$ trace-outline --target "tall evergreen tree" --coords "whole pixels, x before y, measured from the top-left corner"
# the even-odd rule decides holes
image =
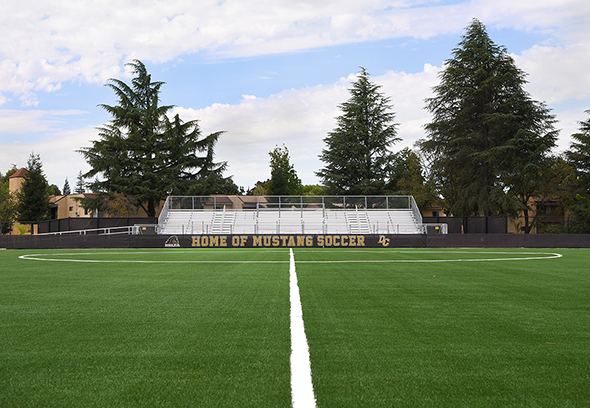
[[[85,184],[84,177],[82,171],[79,171],[77,178],[76,185],[76,187],[74,191],[76,194],[80,194],[85,193]]]
[[[529,183],[529,177],[536,177],[528,164],[541,161],[555,144],[557,133],[554,128],[554,117],[543,103],[532,100],[523,87],[526,82],[525,73],[517,67],[505,48],[494,44],[481,21],[473,20],[451,58],[446,61],[444,70],[440,74],[440,84],[433,88],[435,96],[426,100],[426,107],[433,116],[433,121],[425,126],[429,138],[420,142],[420,146],[431,162],[431,170],[439,192],[446,201],[447,211],[459,216],[480,215],[515,214],[524,208],[523,203],[505,192],[509,188],[519,195],[520,184]],[[514,176],[511,185],[507,186],[505,182],[508,175]],[[526,171],[527,175],[519,180],[516,176],[521,171]]]
[[[68,179],[66,177],[62,191],[62,194],[65,195],[69,195],[71,194],[71,190]]]
[[[99,128],[101,140],[93,142],[93,146],[79,150],[93,169],[82,176],[89,178],[99,175],[103,177],[90,184],[90,189],[106,194],[120,193],[133,198],[135,205],[143,207],[148,216],[155,216],[156,208],[160,201],[170,194],[188,194],[192,191],[199,191],[203,194],[208,194],[202,187],[213,178],[222,179],[221,174],[226,167],[226,162],[214,163],[214,147],[222,132],[216,132],[202,139],[197,120],[183,122],[178,115],[170,119],[166,114],[174,107],[169,105],[161,106],[159,96],[163,82],[154,82],[141,61],[136,60],[129,64],[135,75],[130,86],[121,80],[111,79],[108,85],[115,93],[119,103],[113,106],[101,105],[112,117],[112,121]]]
[[[17,206],[16,210],[18,215],[17,220],[20,222],[33,222],[48,219],[51,212],[51,205],[48,199],[47,194],[48,184],[42,169],[42,163],[39,156],[32,153],[29,159],[27,168],[28,172],[25,176],[20,189],[16,194],[17,200]]]
[[[273,151],[269,152],[270,158],[271,177],[267,184],[266,191],[267,195],[296,195],[300,194],[302,184],[293,166],[290,161],[288,148],[284,145],[281,147],[277,146]]]
[[[580,122],[580,129],[579,133],[576,133],[571,136],[573,140],[570,145],[570,149],[566,152],[566,156],[569,162],[576,168],[579,177],[582,183],[587,190],[590,190],[590,117],[588,120]],[[590,109],[584,112],[590,115]]]
[[[396,129],[397,124],[393,123],[395,115],[391,110],[390,98],[385,96],[380,91],[381,86],[371,83],[369,73],[362,67],[356,81],[349,90],[351,95],[350,99],[339,106],[343,114],[337,118],[337,126],[324,140],[326,147],[319,156],[326,166],[316,173],[326,187],[329,194],[360,195],[384,194],[388,172],[393,156],[389,148],[399,140]]]

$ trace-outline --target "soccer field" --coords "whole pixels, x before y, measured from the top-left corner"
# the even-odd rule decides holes
[[[290,249],[134,250],[0,250],[0,407],[144,407],[149,406],[226,407],[292,407],[291,379]],[[355,250],[293,249],[293,253],[311,369],[313,388],[318,407],[590,407],[590,249],[363,249]]]

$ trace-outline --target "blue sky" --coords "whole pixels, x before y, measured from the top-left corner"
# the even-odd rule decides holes
[[[166,82],[161,95],[162,103],[173,105],[183,120],[199,119],[203,134],[225,130],[216,150],[218,161],[227,161],[235,182],[247,188],[270,176],[268,152],[284,143],[289,149],[292,162],[305,185],[319,182],[313,174],[324,165],[317,158],[324,146],[323,139],[334,127],[339,104],[348,99],[348,87],[362,65],[393,103],[401,142],[391,148],[395,151],[411,146],[424,135],[423,125],[431,119],[422,102],[438,82],[437,75],[473,17],[483,21],[494,43],[505,46],[528,77],[527,89],[534,100],[545,101],[557,118],[561,132],[556,153],[565,150],[590,104],[590,6],[586,0],[486,1],[373,0],[331,1],[236,0],[189,2],[177,0],[164,1],[100,0],[89,3],[48,0],[41,5],[34,0],[10,1],[0,3],[0,172],[4,173],[14,165],[24,168],[31,152],[40,155],[48,181],[62,188],[66,176],[73,185],[79,171],[89,170],[78,150],[98,138],[96,128],[110,119],[97,105],[115,103],[113,92],[104,86],[108,78],[131,79],[123,64],[135,58],[143,61],[154,79]]]

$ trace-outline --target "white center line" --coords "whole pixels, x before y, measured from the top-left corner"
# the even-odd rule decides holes
[[[302,314],[302,309],[298,285],[293,251],[290,248],[290,294],[291,316],[291,346],[292,350],[291,357],[291,374],[292,404],[294,408],[311,408],[316,407],[316,401],[313,388],[308,344],[304,328],[304,324]]]

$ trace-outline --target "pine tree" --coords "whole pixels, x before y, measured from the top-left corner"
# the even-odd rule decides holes
[[[66,177],[62,191],[62,194],[65,195],[69,195],[71,194],[71,190],[67,177]]]
[[[82,171],[79,171],[77,178],[75,192],[77,194],[81,194],[85,193],[85,183]]]
[[[17,220],[20,222],[33,222],[48,219],[51,212],[51,205],[46,194],[48,186],[42,167],[42,163],[39,156],[32,153],[29,159],[27,168],[28,172],[25,176],[20,189],[17,193]]]
[[[397,124],[393,123],[395,115],[391,110],[390,98],[384,96],[380,91],[381,86],[370,82],[370,76],[363,67],[349,90],[351,98],[339,106],[343,114],[337,118],[337,126],[324,140],[327,146],[319,157],[327,165],[316,173],[326,187],[329,194],[358,195],[372,195],[384,193],[389,169],[393,156],[389,149],[395,142],[399,141],[396,130]]]
[[[157,205],[170,194],[188,194],[192,191],[199,191],[203,194],[208,194],[203,187],[212,180],[226,180],[220,175],[226,167],[226,162],[214,163],[214,147],[222,132],[216,132],[202,139],[197,120],[183,122],[178,115],[169,120],[167,114],[174,106],[160,106],[159,95],[164,82],[154,82],[142,62],[136,60],[130,64],[135,75],[130,86],[124,82],[113,78],[108,85],[115,93],[119,102],[116,106],[101,105],[112,117],[112,121],[99,128],[101,140],[93,142],[93,146],[79,150],[92,169],[83,176],[89,178],[101,175],[102,179],[91,183],[90,188],[103,194],[120,193],[132,198],[135,205],[143,207],[148,216],[155,216]]]
[[[440,84],[433,88],[435,96],[426,100],[426,107],[433,116],[433,121],[425,126],[429,138],[420,142],[420,147],[430,160],[433,179],[446,202],[447,211],[459,216],[513,214],[525,209],[523,202],[528,199],[521,194],[529,194],[522,185],[530,182],[531,177],[537,177],[529,164],[541,162],[555,144],[557,133],[553,127],[555,120],[543,103],[533,101],[523,87],[526,82],[524,72],[518,69],[505,48],[494,44],[481,21],[473,20],[440,75]],[[514,194],[508,195],[506,189],[511,189]],[[518,178],[524,171],[527,177]],[[512,177],[510,184],[506,183],[508,177]]]

